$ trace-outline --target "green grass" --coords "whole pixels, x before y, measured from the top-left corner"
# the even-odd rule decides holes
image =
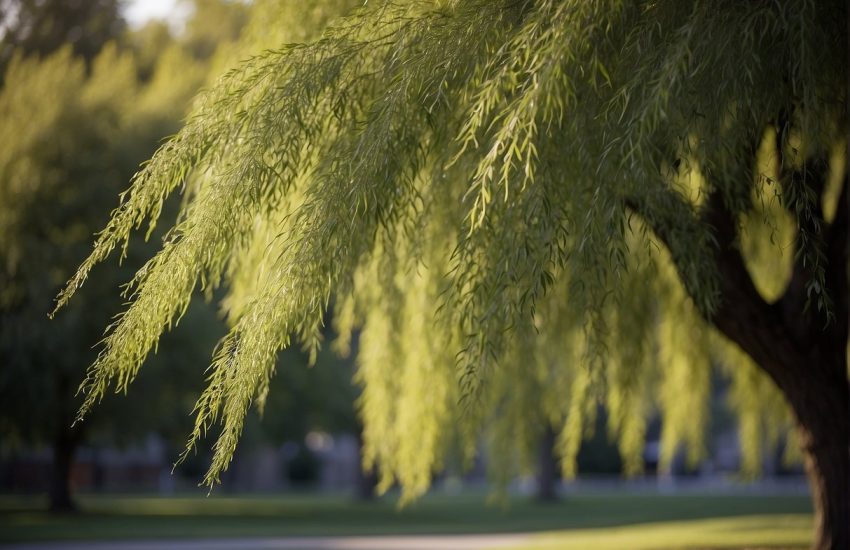
[[[762,546],[804,547],[810,539],[812,525],[808,498],[799,496],[732,496],[573,495],[556,504],[546,505],[515,498],[507,509],[486,505],[483,495],[430,496],[400,511],[392,498],[360,504],[340,496],[210,497],[81,497],[82,513],[57,518],[41,511],[41,499],[0,496],[0,542],[56,540],[277,536],[539,532],[529,549],[594,549],[728,548]]]
[[[803,514],[761,515],[670,522],[661,522],[603,529],[587,529],[565,530],[537,535],[530,544],[516,550],[633,550],[751,548],[805,548],[810,544],[813,525],[810,516]]]

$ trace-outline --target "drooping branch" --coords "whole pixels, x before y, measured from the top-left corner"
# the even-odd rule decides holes
[[[726,206],[721,193],[717,190],[710,194],[704,206],[698,212],[673,190],[665,192],[664,209],[648,208],[645,198],[635,197],[627,200],[627,205],[645,220],[661,243],[668,249],[688,295],[696,299],[700,294],[698,278],[710,277],[717,294],[710,309],[699,307],[703,316],[728,338],[737,344],[781,386],[789,382],[776,360],[777,351],[790,359],[800,355],[794,348],[777,314],[775,305],[768,304],[759,293],[747,269],[738,246],[738,222]],[[693,274],[693,251],[687,248],[694,238],[683,239],[677,234],[682,228],[703,233],[700,240],[707,241],[713,273]]]
[[[846,345],[850,320],[850,281],[848,281],[848,260],[850,260],[850,224],[847,219],[850,215],[850,184],[848,174],[845,174],[835,216],[826,234],[826,252],[827,258],[826,279],[827,291],[832,298],[834,310],[834,321],[827,327],[826,336],[840,345]]]
[[[823,198],[830,175],[830,164],[828,159],[822,156],[795,162],[798,151],[789,154],[788,140],[793,126],[787,116],[779,118],[776,152],[782,174],[783,204],[798,224],[798,235],[795,241],[793,273],[787,288],[779,303],[783,321],[798,345],[808,353],[817,347],[844,348],[847,340],[848,324],[848,202],[846,175],[838,201],[834,219],[829,224],[824,207]]]
[[[787,376],[777,359],[778,355],[787,358],[789,364],[796,364],[792,358],[799,357],[799,351],[795,348],[779,313],[777,305],[767,303],[756,288],[739,249],[739,224],[724,202],[719,192],[714,192],[709,197],[700,217],[700,223],[710,227],[716,238],[714,257],[720,289],[720,298],[718,307],[707,320],[728,338],[740,346],[781,387],[788,383]]]
[[[779,164],[783,206],[796,221],[798,230],[794,245],[794,263],[790,281],[778,304],[784,322],[799,346],[816,341],[820,332],[834,313],[834,297],[826,284],[826,270],[829,264],[824,236],[827,226],[821,200],[828,177],[829,164],[827,159],[822,157],[798,160],[799,151],[788,144],[794,128],[789,116],[783,115],[778,118],[775,154]]]

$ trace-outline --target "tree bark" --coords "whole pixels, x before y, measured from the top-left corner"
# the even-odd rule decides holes
[[[813,550],[850,550],[850,390],[847,366],[848,327],[850,323],[850,299],[848,295],[848,247],[850,243],[850,184],[846,175],[836,216],[829,228],[823,230],[827,261],[825,280],[826,290],[833,301],[832,319],[808,302],[807,283],[813,276],[803,261],[796,262],[791,281],[783,297],[776,303],[767,303],[756,289],[738,248],[738,224],[718,192],[710,195],[697,223],[713,227],[716,244],[715,258],[719,279],[720,305],[706,319],[751,357],[783,393],[795,417],[813,502],[816,529]],[[670,251],[681,275],[687,274],[687,256],[680,253],[665,221],[652,219],[639,200],[628,201],[628,206],[649,221],[657,235]],[[691,207],[673,197],[670,206],[681,209]],[[682,280],[688,287],[688,278],[683,275]]]
[[[364,471],[359,468],[358,472],[355,495],[355,500],[362,502],[368,502],[376,499],[377,475],[374,468],[368,471]]]
[[[375,499],[378,476],[375,466],[365,471],[362,461],[364,441],[362,425],[358,424],[357,436],[358,448],[358,455],[357,474],[355,490],[355,500],[362,502],[367,502]]]
[[[728,259],[720,262],[724,278],[723,303],[712,319],[716,327],[749,354],[773,380],[785,396],[795,416],[812,497],[816,529],[813,550],[850,550],[850,419],[850,389],[848,385],[846,355],[847,339],[845,311],[825,331],[812,330],[812,324],[819,322],[802,308],[796,309],[797,321],[793,321],[787,303],[767,304],[753,295],[755,291],[741,262]],[[787,294],[784,299],[802,304],[803,300]]]
[[[710,320],[726,337],[738,344],[777,385],[787,399],[796,421],[815,513],[815,533],[814,550],[850,550],[850,390],[847,373],[848,315],[847,284],[847,211],[841,208],[848,193],[846,177],[839,210],[826,238],[830,258],[825,280],[834,303],[834,318],[830,321],[806,305],[804,280],[809,276],[799,262],[784,296],[775,304],[767,304],[757,292],[736,246],[736,224],[720,205],[709,214],[717,231],[719,248],[717,262],[721,276],[722,303]]]
[[[72,496],[71,477],[75,454],[79,443],[78,428],[68,428],[66,424],[61,424],[57,430],[52,449],[53,460],[51,466],[49,493],[49,512],[54,513],[69,513],[77,510],[76,504]]]
[[[540,441],[539,458],[537,477],[537,490],[536,497],[538,501],[545,502],[555,502],[558,498],[556,487],[557,461],[554,454],[554,448],[556,440],[556,432],[548,423]]]
[[[822,353],[816,353],[812,358],[811,369],[794,384],[782,388],[794,412],[815,514],[815,550],[847,550],[850,546],[850,387],[847,380],[845,350],[832,350],[829,357],[824,357]]]
[[[830,408],[836,406],[834,413],[823,416],[823,411],[797,411],[799,432],[805,459],[805,468],[815,511],[815,540],[813,548],[817,550],[845,550],[850,548],[850,484],[850,455],[848,437],[848,393],[845,379],[843,386],[839,386],[838,391],[829,393],[842,394],[825,396],[830,402]]]

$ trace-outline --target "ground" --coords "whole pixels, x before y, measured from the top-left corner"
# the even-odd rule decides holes
[[[812,525],[809,501],[806,496],[570,494],[557,504],[539,504],[523,499],[513,499],[507,507],[488,506],[482,494],[434,495],[399,511],[393,497],[360,504],[342,496],[278,496],[245,498],[215,494],[211,496],[152,497],[88,496],[81,498],[82,514],[55,518],[38,510],[43,503],[37,498],[0,497],[0,546],[13,542],[166,539],[182,539],[187,549],[198,539],[254,539],[255,548],[294,548],[302,546],[286,546],[292,537],[347,537],[343,539],[322,539],[322,548],[355,548],[359,537],[381,535],[404,535],[393,548],[423,548],[409,545],[419,539],[407,535],[458,535],[512,533],[522,534],[510,539],[508,547],[525,550],[560,549],[605,550],[609,549],[804,548],[811,541]],[[469,542],[469,548],[486,548],[493,538],[454,539]]]

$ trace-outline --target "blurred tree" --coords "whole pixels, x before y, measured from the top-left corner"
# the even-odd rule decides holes
[[[155,44],[163,35],[155,25],[149,27],[152,38],[139,40],[139,34],[130,35],[131,51],[108,45],[86,71],[85,59],[75,56],[70,44],[41,60],[21,52],[11,60],[0,96],[0,143],[4,145],[0,158],[0,352],[4,367],[0,380],[0,423],[5,447],[48,443],[53,449],[53,472],[50,487],[50,507],[56,511],[72,509],[69,476],[75,450],[84,439],[124,444],[156,427],[167,438],[183,432],[192,404],[183,397],[202,380],[199,371],[182,368],[200,362],[198,352],[212,346],[222,325],[211,307],[196,308],[188,337],[165,339],[149,381],[157,380],[158,389],[139,396],[139,405],[132,410],[107,408],[86,423],[71,427],[75,410],[74,390],[86,368],[98,354],[92,349],[102,336],[102,329],[120,309],[122,300],[109,290],[140,266],[145,248],[137,243],[123,266],[106,269],[84,293],[80,304],[50,323],[46,317],[53,294],[89,249],[91,234],[107,220],[103,213],[114,205],[121,186],[155,148],[160,137],[176,131],[193,94],[205,81],[207,66],[176,43]],[[46,403],[36,411],[27,411],[32,402]],[[141,72],[149,81],[144,85],[138,81]],[[135,59],[141,59],[145,70],[139,71]],[[165,208],[175,213],[176,202]]]
[[[140,79],[144,82],[148,81],[153,75],[159,61],[169,47],[173,45],[175,40],[167,23],[160,20],[151,20],[138,29],[131,30],[124,35],[124,40],[135,53],[136,63]]]
[[[282,444],[297,444],[298,454],[287,458],[289,465],[301,472],[301,478],[296,481],[304,485],[316,482],[318,459],[308,447],[307,440],[310,433],[324,433],[332,435],[356,434],[358,429],[355,412],[355,401],[358,391],[352,382],[353,366],[350,361],[339,360],[328,348],[318,354],[315,365],[310,366],[308,355],[297,349],[288,349],[281,352],[277,359],[279,374],[270,383],[267,401],[261,413],[246,419],[245,442],[250,446],[262,442],[279,448]],[[298,477],[298,472],[292,471],[288,473]]]
[[[71,310],[51,326],[44,315],[50,305],[48,297],[86,250],[89,238],[117,193],[116,183],[133,173],[133,164],[115,160],[123,154],[121,134],[126,112],[136,95],[135,70],[131,59],[110,48],[96,61],[91,78],[87,80],[83,61],[73,57],[69,47],[40,61],[33,59],[13,58],[6,74],[6,84],[0,95],[0,141],[3,145],[0,161],[0,253],[2,264],[0,275],[0,352],[4,366],[0,388],[4,438],[15,435],[30,440],[47,440],[53,445],[55,469],[51,489],[51,508],[64,510],[72,506],[68,489],[68,474],[74,450],[83,436],[80,426],[69,429],[74,416],[73,389],[85,363],[95,356],[90,350],[101,334],[97,323],[108,322],[121,303],[100,288],[100,284],[114,284],[119,275],[115,269],[106,270],[99,281],[82,296],[87,308]],[[29,411],[28,403],[44,403],[35,411]]]
[[[330,433],[355,433],[357,428],[354,413],[354,403],[356,396],[356,388],[352,383],[353,369],[351,365],[339,360],[329,351],[320,352],[315,365],[308,367],[308,357],[296,350],[285,350],[278,361],[286,370],[271,383],[268,400],[263,417],[263,430],[272,441],[293,440],[302,441],[310,431],[322,431]]]
[[[848,244],[846,7],[843,2],[574,1],[437,1],[368,4],[331,27],[318,42],[266,51],[245,61],[199,99],[192,119],[140,172],[87,259],[59,298],[60,307],[104,258],[146,218],[157,219],[163,198],[190,181],[185,208],[162,249],[131,282],[135,299],[110,333],[86,383],[84,415],[112,384],[124,391],[158,338],[184,311],[196,286],[227,285],[231,331],[216,349],[208,387],[200,397],[192,443],[217,420],[223,424],[206,482],[214,484],[235,449],[249,403],[264,404],[278,351],[295,338],[311,349],[318,346],[325,310],[333,296],[342,345],[353,327],[363,327],[358,356],[367,459],[380,463],[383,488],[398,480],[407,500],[425,491],[456,431],[472,450],[478,430],[486,425],[506,471],[536,446],[543,423],[525,419],[541,415],[558,427],[563,474],[573,475],[580,441],[595,422],[598,401],[605,401],[627,473],[639,472],[647,417],[657,406],[663,418],[661,463],[669,463],[682,443],[692,463],[703,453],[712,360],[722,357],[733,379],[730,395],[741,419],[747,457],[756,456],[761,442],[795,425],[816,505],[817,549],[850,547],[850,394],[847,378]]]
[[[217,50],[220,45],[235,42],[239,37],[248,19],[248,6],[243,0],[192,0],[193,9],[182,38],[189,52],[197,59],[205,60],[210,58]]]
[[[66,45],[71,45],[75,54],[89,62],[99,53],[104,44],[119,37],[125,28],[125,23],[120,14],[121,0],[0,0],[0,32],[2,36],[0,43],[0,71],[4,68],[16,49],[28,54],[46,55]]]
[[[296,0],[255,0],[251,10],[251,14],[240,45],[248,53],[255,53],[260,50],[279,47],[285,44],[303,43],[318,38],[332,21],[351,12],[355,8],[363,3],[358,0],[310,0],[306,2],[300,2]]]

